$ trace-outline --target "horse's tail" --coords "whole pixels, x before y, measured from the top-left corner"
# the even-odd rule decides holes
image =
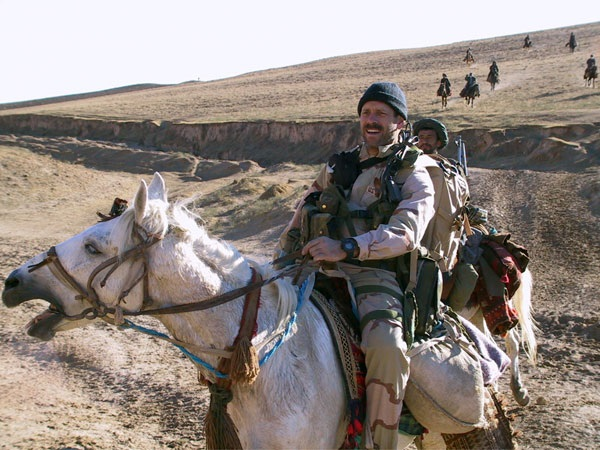
[[[517,311],[519,319],[520,335],[520,341],[529,360],[532,364],[536,364],[537,354],[537,344],[535,336],[535,332],[539,330],[532,315],[532,293],[533,279],[530,271],[527,269],[521,274],[521,283],[519,287],[512,298],[514,306]]]

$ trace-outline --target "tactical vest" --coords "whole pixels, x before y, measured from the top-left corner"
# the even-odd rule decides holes
[[[415,147],[399,144],[387,158],[372,158],[359,162],[360,146],[349,151],[335,154],[330,159],[328,163],[332,171],[333,183],[321,192],[314,192],[307,197],[302,211],[301,226],[301,245],[320,236],[328,236],[339,241],[342,237],[341,232],[343,224],[352,236],[357,235],[352,220],[358,218],[366,220],[370,229],[376,229],[380,224],[387,223],[401,200],[401,185],[396,184],[395,175],[400,169],[413,166],[422,152]],[[405,339],[409,344],[429,337],[433,329],[440,321],[442,279],[439,262],[448,252],[442,245],[436,245],[438,252],[432,255],[423,246],[415,251],[393,258],[382,260],[351,261],[360,266],[384,269],[394,272],[404,295],[404,308],[406,312],[403,316]],[[362,171],[384,161],[388,161],[381,181],[381,196],[364,210],[349,211],[347,197],[355,181]],[[441,160],[426,168],[431,171],[435,165],[445,177],[440,190],[436,194],[438,208],[435,216],[430,224],[437,219],[438,214],[448,214],[440,227],[431,226],[431,236],[440,236],[448,223],[454,226],[462,213],[462,203],[449,201],[455,192],[463,192],[459,188],[446,187],[446,183],[454,179],[454,169],[446,167]],[[458,234],[462,233],[462,226],[455,227]]]
[[[351,236],[356,236],[353,219],[364,219],[370,229],[375,229],[381,224],[387,223],[401,200],[401,186],[394,181],[395,174],[402,168],[413,166],[421,152],[418,148],[400,145],[386,158],[372,158],[359,162],[360,147],[333,155],[328,164],[332,171],[333,183],[321,192],[315,192],[307,197],[302,213],[301,228],[301,246],[320,236],[327,236],[339,240],[343,237],[340,232],[344,224]],[[469,200],[469,191],[464,170],[457,162],[435,154],[428,155],[429,161],[426,166],[434,183],[436,212],[425,232],[421,243],[429,250],[430,256],[436,260],[444,273],[450,271],[455,264],[463,230],[463,216],[465,207]],[[380,198],[363,210],[350,211],[347,204],[347,196],[354,182],[363,170],[387,160],[387,164],[383,175]],[[365,261],[360,264],[374,267],[389,266],[389,262]]]
[[[365,219],[370,229],[376,229],[381,223],[387,223],[401,199],[401,186],[395,182],[394,177],[400,168],[413,166],[417,158],[422,152],[415,147],[410,147],[403,144],[397,144],[391,150],[390,155],[382,158],[376,157],[370,158],[364,161],[359,161],[360,145],[347,152],[336,153],[329,159],[328,164],[332,171],[333,183],[320,192],[314,192],[307,197],[302,211],[301,226],[301,245],[305,245],[309,241],[321,236],[328,236],[334,239],[341,239],[341,228],[344,223],[352,237],[356,235],[353,219]],[[382,179],[382,192],[380,198],[363,210],[348,210],[347,198],[355,181],[362,171],[387,160],[387,164]]]

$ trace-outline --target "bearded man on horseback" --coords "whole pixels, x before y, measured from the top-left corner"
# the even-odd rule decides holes
[[[361,326],[361,347],[365,355],[366,367],[367,415],[364,436],[366,448],[396,448],[404,395],[409,376],[410,361],[407,352],[406,326],[403,322],[404,293],[396,277],[395,266],[398,257],[409,253],[421,245],[426,230],[434,214],[434,187],[422,152],[405,140],[402,134],[408,115],[405,94],[397,84],[390,82],[376,82],[365,91],[358,104],[358,112],[363,142],[353,149],[333,155],[304,195],[280,240],[280,248],[287,254],[299,228],[302,235],[305,229],[316,225],[303,212],[304,207],[310,205],[311,195],[318,194],[320,203],[326,193],[338,198],[340,205],[321,204],[321,209],[343,217],[338,228],[327,235],[319,232],[301,240],[302,254],[323,265],[321,270],[332,266],[349,280],[355,293],[355,303]],[[376,203],[388,212],[383,217],[375,213],[370,207]],[[398,162],[398,167],[392,168],[393,161]]]
[[[466,194],[462,199],[464,202],[463,208],[466,208],[470,194],[468,186],[466,168],[466,158],[462,164],[455,160],[447,158],[438,153],[447,146],[449,139],[447,129],[443,123],[433,118],[425,118],[418,121],[413,124],[413,132],[418,138],[417,146],[426,154],[439,161],[452,172],[453,176],[461,179],[459,186],[463,186]],[[443,282],[444,288],[442,292],[442,301],[446,301],[456,278],[461,276],[461,282],[464,277],[465,268],[461,265],[455,264],[452,269],[442,272]],[[434,186],[437,193],[440,187]],[[454,238],[460,241],[460,236]],[[457,313],[461,309],[456,309]]]

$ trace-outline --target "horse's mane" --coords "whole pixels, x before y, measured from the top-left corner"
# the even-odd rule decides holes
[[[176,241],[190,244],[177,250],[185,252],[187,246],[190,252],[184,256],[192,266],[197,263],[207,267],[221,278],[225,285],[234,285],[238,283],[240,274],[249,273],[251,267],[257,270],[263,278],[271,278],[276,270],[270,265],[260,265],[254,261],[243,256],[235,247],[223,240],[210,236],[203,224],[201,217],[188,209],[191,200],[181,200],[171,205],[159,199],[151,199],[147,203],[143,226],[147,233],[166,239],[172,234]],[[264,287],[278,300],[275,314],[274,335],[280,334],[296,308],[298,300],[298,294],[294,286],[287,280],[278,279]],[[118,244],[120,254],[136,244],[133,237],[133,232],[135,217],[135,207],[130,207],[122,215],[115,219],[115,225],[111,232],[111,240]],[[267,339],[262,345],[268,345],[271,341]],[[163,241],[155,245],[164,245]]]
[[[162,239],[169,233],[176,234],[178,240],[190,243],[194,252],[194,256],[220,274],[227,281],[231,281],[232,274],[239,273],[250,264],[258,268],[258,264],[247,259],[233,246],[225,241],[211,236],[203,225],[201,217],[188,209],[191,199],[183,199],[171,204],[160,199],[148,199],[142,226],[147,233]],[[111,241],[118,244],[118,252],[122,253],[136,244],[134,236],[135,206],[130,206],[117,220],[111,234]]]
[[[169,225],[178,230],[187,239],[193,242],[196,255],[209,265],[218,266],[221,274],[225,275],[239,270],[241,266],[248,264],[248,260],[242,256],[240,252],[232,245],[225,241],[210,235],[205,227],[199,223],[203,222],[200,216],[189,210],[187,206],[191,200],[181,200],[172,205],[168,211]]]
[[[176,228],[179,232],[184,234],[184,239],[188,239],[194,243],[195,254],[202,259],[205,264],[212,265],[213,269],[219,272],[225,280],[246,267],[252,267],[260,273],[263,278],[271,278],[276,271],[270,264],[260,265],[256,262],[243,256],[235,247],[225,241],[210,236],[205,227],[198,224],[203,221],[200,216],[189,210],[187,206],[192,201],[188,199],[179,201],[170,207],[168,216],[170,220],[170,226]],[[286,280],[278,279],[262,288],[271,290],[277,300],[277,326],[274,335],[283,332],[282,326],[288,323],[289,319],[296,307],[298,300],[298,294],[294,286]]]

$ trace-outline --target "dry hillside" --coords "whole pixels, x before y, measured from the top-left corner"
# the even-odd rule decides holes
[[[526,124],[545,125],[597,121],[600,116],[600,94],[598,90],[584,89],[583,76],[586,60],[592,52],[600,55],[600,22],[583,25],[529,33],[534,45],[529,49],[522,49],[524,34],[417,49],[362,53],[320,60],[300,65],[251,73],[237,77],[208,82],[190,82],[177,85],[17,109],[0,111],[4,115],[27,113],[125,121],[165,121],[177,123],[205,123],[246,121],[305,121],[309,122],[351,120],[355,119],[357,98],[371,82],[378,80],[396,81],[406,90],[410,114],[413,118],[432,115],[441,116],[452,130],[468,128],[509,128]],[[464,77],[470,71],[478,78],[482,93],[473,110],[464,106],[458,94],[464,83]],[[453,84],[454,93],[447,111],[441,112],[435,93],[442,73],[446,73]],[[494,92],[490,92],[486,77],[492,60],[499,64],[501,81]],[[575,32],[579,45],[572,54],[565,46],[571,31]],[[468,47],[472,48],[476,61],[468,67],[462,60]]]
[[[519,433],[517,440],[522,449],[600,449],[600,324],[600,246],[598,242],[600,207],[600,89],[583,86],[582,74],[589,53],[600,54],[600,22],[581,26],[530,33],[535,47],[524,51],[520,35],[414,50],[401,50],[344,56],[212,82],[199,82],[55,102],[0,111],[0,282],[27,259],[94,223],[97,210],[107,212],[114,197],[133,198],[140,179],[157,169],[165,174],[171,198],[194,198],[193,207],[206,221],[207,229],[256,259],[266,260],[299,195],[313,177],[318,166],[296,164],[293,151],[284,162],[286,130],[295,129],[294,139],[305,140],[307,150],[332,130],[326,123],[353,124],[357,99],[367,84],[378,79],[396,80],[406,89],[412,118],[434,115],[448,124],[453,136],[461,134],[466,140],[471,166],[470,183],[474,202],[489,210],[492,224],[529,248],[532,259],[534,317],[538,323],[539,360],[535,366],[521,357],[524,379],[533,401],[521,408],[509,396],[508,410]],[[168,344],[100,324],[60,334],[51,342],[41,343],[24,334],[25,323],[45,308],[40,301],[12,309],[0,306],[0,449],[188,449],[204,447],[202,423],[207,406],[207,391],[198,384],[192,365]],[[175,132],[170,124],[199,124],[206,140],[220,139],[230,158],[208,159],[179,140],[176,147],[144,145],[142,124],[151,121],[164,136]],[[473,109],[456,96],[468,71],[475,73],[483,90]],[[447,110],[441,112],[435,92],[442,71],[448,74],[456,91]],[[281,134],[280,141],[268,140],[251,128],[241,141],[227,132],[274,121],[282,125],[265,130]],[[494,58],[499,63],[501,83],[493,93],[485,82],[488,66]],[[564,46],[573,30],[581,46],[572,54]],[[469,68],[461,61],[468,46],[472,47],[477,62]],[[343,128],[338,137],[349,141],[357,135]],[[228,128],[226,122],[239,122],[241,128]],[[323,160],[324,154],[313,153],[314,162]],[[120,135],[116,128],[129,130]]]

